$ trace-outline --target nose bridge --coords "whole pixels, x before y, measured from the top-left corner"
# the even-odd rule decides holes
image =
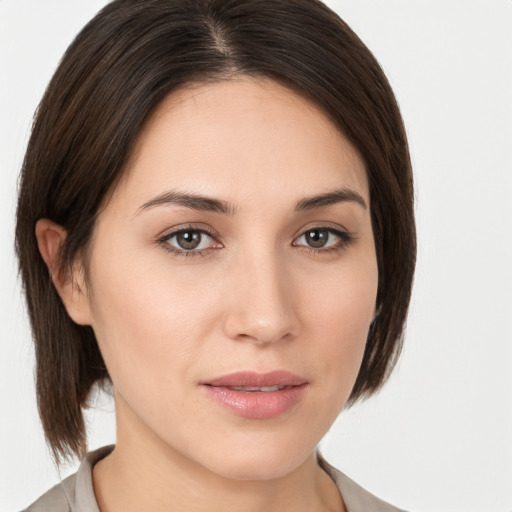
[[[291,293],[290,281],[285,263],[277,250],[269,245],[265,246],[259,245],[257,249],[243,251],[238,255],[234,271],[235,282],[233,288],[233,297],[226,319],[226,328],[229,336],[233,338],[263,344],[271,343],[289,338],[297,333],[298,324],[293,305]]]

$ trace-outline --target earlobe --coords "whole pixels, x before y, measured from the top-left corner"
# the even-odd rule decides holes
[[[36,235],[39,251],[47,267],[54,285],[70,317],[75,323],[83,325],[91,325],[91,318],[87,290],[85,282],[83,278],[83,273],[80,268],[66,269],[61,269],[60,264],[60,260],[61,248],[67,236],[66,230],[61,226],[48,219],[39,219],[36,224]]]

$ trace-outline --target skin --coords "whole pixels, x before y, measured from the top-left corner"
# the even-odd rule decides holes
[[[121,181],[99,215],[91,244],[87,282],[79,264],[71,276],[57,273],[58,251],[66,232],[47,219],[39,220],[36,232],[42,254],[69,313],[76,323],[92,325],[114,385],[117,423],[117,442],[115,451],[93,468],[94,488],[102,512],[139,510],[212,511],[345,510],[336,486],[317,464],[315,449],[347,401],[361,363],[369,325],[374,315],[378,276],[365,165],[355,149],[319,109],[299,95],[270,80],[241,78],[214,84],[189,86],[170,95],[145,125]],[[278,417],[264,420],[239,417],[210,399],[197,383],[240,370],[268,371],[283,368],[307,379],[308,385],[299,403]],[[195,210],[183,205],[165,203],[142,207],[167,191],[198,194],[231,203],[231,214]],[[364,200],[366,207],[352,200],[296,212],[298,201],[343,188],[352,190]],[[213,237],[204,235],[198,249],[186,252],[170,234],[178,228],[211,230]],[[326,246],[312,248],[306,230],[323,229]],[[345,243],[332,229],[351,234],[352,240]]]

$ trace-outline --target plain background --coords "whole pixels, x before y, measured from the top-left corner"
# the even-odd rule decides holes
[[[419,253],[416,280],[405,349],[396,373],[381,394],[342,415],[320,446],[327,459],[374,493],[396,505],[415,512],[512,512],[512,144],[512,0],[331,0],[326,2],[346,20],[377,56],[395,89],[409,134],[416,184]],[[59,473],[52,463],[43,438],[35,404],[33,378],[33,352],[12,249],[17,175],[29,132],[31,116],[65,48],[84,23],[106,2],[101,0],[0,0],[0,292],[0,511],[7,512],[22,509],[59,480]],[[102,397],[97,412],[88,413],[91,449],[114,441],[113,405]],[[60,477],[73,471],[75,466],[61,468]]]

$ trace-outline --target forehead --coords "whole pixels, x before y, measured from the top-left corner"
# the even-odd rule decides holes
[[[152,114],[141,131],[119,187],[136,192],[146,190],[148,194],[160,192],[162,186],[191,188],[192,192],[214,194],[218,196],[245,191],[246,196],[254,196],[258,191],[279,192],[284,201],[287,193],[310,195],[312,191],[346,186],[356,189],[369,203],[367,179],[364,163],[357,151],[323,111],[299,94],[276,82],[268,79],[244,77],[215,83],[189,85],[171,93]]]

